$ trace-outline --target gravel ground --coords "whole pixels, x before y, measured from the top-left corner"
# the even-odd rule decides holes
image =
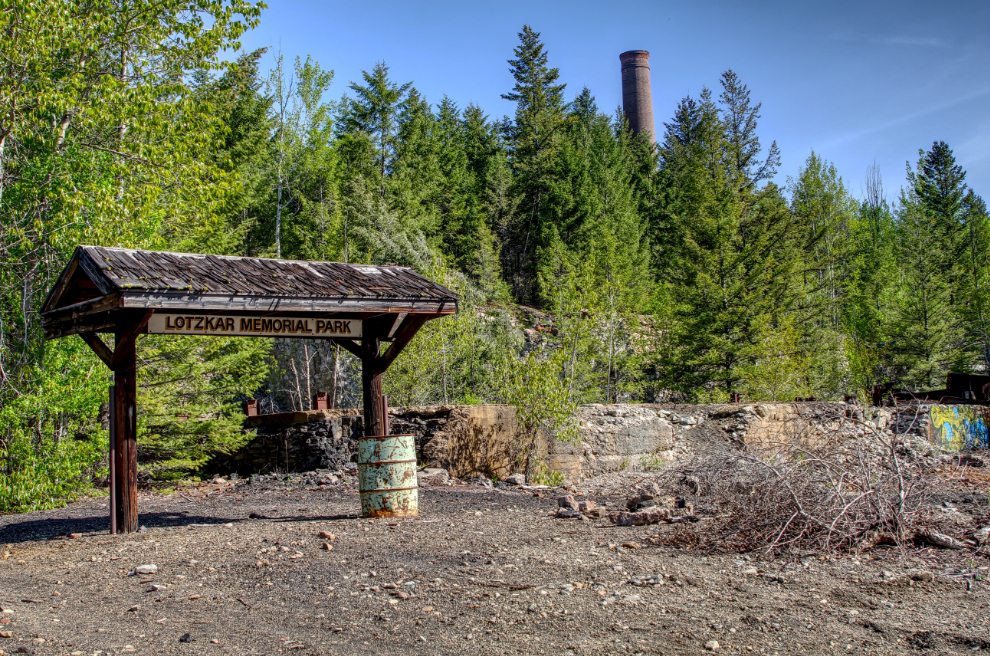
[[[556,520],[556,493],[455,486],[422,488],[420,517],[406,520],[365,520],[358,518],[359,500],[351,482],[295,489],[273,485],[214,483],[172,494],[141,494],[143,533],[114,537],[106,534],[107,499],[87,499],[54,511],[0,517],[0,653],[96,655],[119,654],[595,654],[957,654],[990,649],[987,560],[933,549],[916,550],[903,559],[894,549],[877,549],[867,556],[827,560],[816,557],[764,560],[745,554],[707,555],[649,544],[658,527],[614,527],[608,520]],[[615,493],[593,499],[617,509],[623,500]],[[600,495],[623,487],[612,483],[585,486]],[[157,564],[157,574],[133,575],[137,566]]]

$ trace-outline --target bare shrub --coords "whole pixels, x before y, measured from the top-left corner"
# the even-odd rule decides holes
[[[925,501],[930,488],[920,463],[905,456],[911,452],[896,440],[862,423],[850,438],[849,419],[829,433],[795,441],[765,441],[740,448],[728,446],[711,449],[678,470],[679,484],[692,493],[715,517],[702,528],[682,529],[699,531],[699,546],[704,548],[777,551],[790,548],[821,553],[871,548],[881,543],[904,545],[914,539],[925,518]]]

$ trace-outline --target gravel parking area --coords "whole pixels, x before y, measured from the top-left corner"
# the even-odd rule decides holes
[[[905,557],[893,549],[877,549],[865,556],[827,560],[808,554],[762,561],[756,554],[705,554],[650,544],[650,536],[679,526],[617,527],[607,520],[556,519],[556,493],[468,486],[422,488],[420,517],[403,520],[360,520],[359,501],[352,482],[308,488],[241,484],[208,484],[170,494],[144,493],[140,500],[142,533],[115,537],[107,534],[107,499],[86,499],[56,511],[0,516],[0,653],[96,655],[121,654],[704,654],[951,654],[990,650],[990,597],[987,593],[987,560],[934,549],[917,550]],[[596,497],[595,501],[617,509],[624,499]],[[156,565],[156,574],[134,574],[141,565]]]

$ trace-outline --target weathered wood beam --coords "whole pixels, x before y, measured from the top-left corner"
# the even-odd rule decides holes
[[[117,498],[116,453],[116,427],[115,414],[116,410],[115,393],[115,385],[109,388],[109,436],[109,467],[110,505],[110,534],[117,534]]]
[[[361,343],[363,407],[364,425],[365,436],[372,436],[383,435],[386,429],[385,425],[384,408],[382,390],[382,374],[385,368],[381,366],[381,359],[379,354],[380,342],[376,336],[364,336]]]
[[[114,354],[97,334],[93,332],[79,333],[80,337],[88,344],[93,351],[104,363],[107,367],[113,369],[113,362]]]
[[[118,294],[110,294],[48,311],[41,314],[43,324],[53,324],[71,318],[81,317],[98,313],[113,309],[119,306],[120,298]]]
[[[153,313],[149,310],[134,316],[129,325],[124,324],[125,328],[122,330],[118,327],[115,350],[113,356],[113,368],[123,364],[126,359],[135,351],[135,346],[138,335],[143,332]],[[121,345],[125,343],[131,344],[126,349],[122,350]]]
[[[425,323],[436,316],[422,315],[412,315],[407,318],[401,329],[397,332],[389,349],[380,357],[382,371],[385,371],[394,361]]]
[[[182,294],[130,292],[121,292],[121,307],[138,309],[173,310],[190,313],[216,311],[233,313],[240,312],[286,313],[295,312],[352,312],[393,314],[400,312],[422,314],[454,314],[457,310],[456,302],[413,299],[377,299],[316,297],[306,298],[270,296]]]
[[[54,306],[65,291],[71,279],[78,267],[78,258],[79,254],[77,251],[73,256],[65,270],[62,273],[43,303],[42,309]]]
[[[96,263],[94,263],[82,248],[78,247],[76,252],[78,265],[96,286],[104,295],[118,291],[113,286],[106,278],[104,273]]]
[[[118,533],[130,533],[138,530],[136,436],[136,337],[138,332],[135,327],[141,318],[129,325],[119,325],[116,334],[114,357],[114,406],[115,456],[114,461],[116,490],[115,495],[116,507],[112,510],[116,515],[116,525]]]
[[[89,332],[111,332],[116,326],[120,317],[113,311],[67,319],[51,324],[42,324],[46,339],[54,339]]]
[[[363,356],[363,351],[360,343],[354,340],[342,339],[331,340],[336,343],[349,352],[357,357],[362,358]]]
[[[408,315],[408,313],[400,313],[396,315],[396,316],[386,336],[386,338],[390,339],[394,338],[395,335]]]

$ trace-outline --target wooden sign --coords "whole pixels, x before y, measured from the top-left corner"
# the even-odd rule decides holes
[[[358,319],[313,318],[201,315],[194,315],[167,313],[154,313],[148,323],[148,332],[155,334],[266,337],[327,338],[362,338],[362,321]]]

